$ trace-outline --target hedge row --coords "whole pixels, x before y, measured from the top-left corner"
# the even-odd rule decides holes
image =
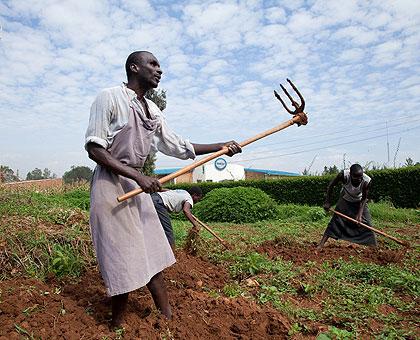
[[[273,180],[252,180],[229,182],[209,183],[211,182],[195,183],[184,183],[166,186],[172,189],[186,189],[192,186],[200,186],[205,194],[216,188],[226,187],[227,188],[240,186],[247,187],[253,187],[261,189],[273,198],[280,204],[289,203],[313,205],[322,205],[324,201],[326,189],[329,182],[336,176],[332,175],[326,176],[312,176],[290,177]],[[419,207],[420,203],[420,166],[415,166],[406,168],[368,171],[367,174],[372,177],[372,188],[369,196],[373,201],[386,200],[391,201],[396,207],[413,208]],[[336,186],[333,198],[337,201],[340,187]]]

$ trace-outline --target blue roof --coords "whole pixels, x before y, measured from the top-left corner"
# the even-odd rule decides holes
[[[248,172],[264,173],[264,174],[268,175],[287,176],[300,176],[300,174],[298,173],[287,172],[283,171],[275,170],[263,169],[245,168],[244,170]]]
[[[160,169],[156,169],[154,170],[154,174],[159,175],[167,175],[177,171],[181,169],[180,167],[178,168],[170,168]]]
[[[286,176],[300,176],[300,174],[299,173],[295,173],[276,170],[263,169],[245,168],[244,169],[244,170],[250,172],[263,173],[267,175]],[[172,168],[156,169],[154,170],[154,174],[159,175],[167,175],[175,172],[181,169],[181,167],[177,167],[179,168]]]

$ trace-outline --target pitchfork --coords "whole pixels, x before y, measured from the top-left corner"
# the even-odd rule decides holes
[[[300,98],[301,104],[297,103],[288,92],[283,85],[279,85],[291,102],[293,107],[296,108],[293,111],[289,109],[278,93],[274,90],[274,95],[281,103],[288,113],[293,114],[293,118],[273,128],[259,134],[238,144],[243,147],[260,139],[282,130],[294,124],[301,125],[306,125],[308,121],[306,114],[304,112],[305,103],[304,98],[292,82],[288,78],[287,81]],[[159,179],[159,182],[162,184],[190,171],[195,168],[229,152],[228,146],[224,146],[222,149],[199,160],[173,173]],[[118,197],[117,200],[121,202],[138,194],[144,191],[140,187],[123,195]]]

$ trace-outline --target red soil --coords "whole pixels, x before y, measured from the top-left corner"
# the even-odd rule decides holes
[[[289,321],[277,311],[265,305],[259,305],[245,298],[228,299],[210,292],[220,292],[228,281],[228,275],[224,270],[201,259],[189,256],[182,252],[177,252],[178,262],[165,272],[168,289],[173,310],[173,320],[167,322],[154,310],[150,295],[145,288],[131,294],[126,318],[124,338],[129,339],[143,338],[148,339],[172,338],[179,339],[284,339],[290,327]],[[19,339],[23,336],[46,339],[100,339],[104,337],[115,338],[117,334],[109,330],[110,308],[110,299],[106,296],[102,281],[96,269],[92,269],[74,283],[52,280],[46,283],[33,279],[17,278],[10,280],[0,281],[0,340],[11,339]]]
[[[260,254],[265,254],[272,259],[277,257],[287,261],[291,261],[297,264],[302,264],[311,261],[321,263],[329,260],[333,260],[341,258],[345,260],[353,259],[357,259],[363,262],[367,262],[379,264],[383,264],[398,263],[402,262],[407,252],[407,248],[402,247],[397,250],[383,249],[379,245],[378,249],[373,249],[365,246],[357,245],[345,242],[334,241],[334,240],[328,242],[321,252],[316,251],[317,243],[311,245],[298,243],[279,238],[271,241],[267,241],[256,247],[256,249]]]

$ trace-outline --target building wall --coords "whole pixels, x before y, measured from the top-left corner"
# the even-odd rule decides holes
[[[187,173],[180,176],[165,183],[169,184],[184,183],[191,183],[192,181],[192,173],[191,171]],[[169,174],[165,174],[161,175],[156,175],[157,178],[160,179],[168,175]]]
[[[191,172],[189,172],[180,176],[175,179],[175,183],[191,183],[193,178],[193,173]]]
[[[248,180],[254,180],[263,179],[265,178],[265,174],[264,173],[254,172],[245,171],[245,179]]]
[[[244,167],[240,165],[232,164],[227,164],[226,168],[222,170],[218,170],[215,166],[213,161],[205,164],[194,169],[192,175],[192,182],[217,182],[231,180],[233,181],[245,179],[245,174]]]

